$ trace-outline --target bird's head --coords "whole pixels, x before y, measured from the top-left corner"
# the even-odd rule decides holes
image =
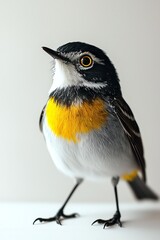
[[[52,86],[50,90],[50,94],[58,89],[64,89],[70,87],[81,87],[93,90],[93,89],[99,91],[106,89],[110,95],[115,95],[120,93],[120,89],[119,80],[115,69],[109,58],[107,56],[102,50],[92,45],[80,42],[70,42],[60,47],[55,51],[47,47],[43,47],[43,51],[44,50],[53,57],[54,61],[54,65],[53,70],[54,70],[53,77],[53,82]]]

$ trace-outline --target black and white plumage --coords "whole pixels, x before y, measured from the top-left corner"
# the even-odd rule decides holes
[[[102,50],[91,45],[79,42],[74,42],[63,45],[55,51],[45,47],[44,50],[52,56],[55,60],[53,83],[49,92],[49,99],[46,105],[43,109],[40,118],[40,128],[44,135],[49,152],[57,168],[66,174],[77,179],[76,185],[62,207],[58,212],[55,217],[47,219],[41,218],[36,219],[35,221],[57,221],[60,225],[61,219],[75,217],[75,214],[67,216],[62,211],[73,193],[83,179],[102,178],[111,177],[115,192],[117,212],[112,219],[108,220],[99,219],[94,222],[103,223],[105,227],[118,223],[121,227],[121,216],[119,208],[117,189],[118,179],[124,175],[132,173],[128,183],[137,198],[141,199],[145,198],[158,199],[157,195],[150,189],[146,185],[146,168],[142,141],[140,131],[133,114],[130,108],[123,98],[122,95],[118,76],[114,67],[110,60]],[[71,110],[73,106],[77,106],[79,117],[83,112],[81,108],[86,104],[90,108],[97,99],[103,106],[103,111],[105,111],[107,116],[106,121],[99,127],[86,132],[77,132],[76,136],[78,140],[77,142],[68,140],[62,135],[58,135],[54,127],[49,124],[49,119],[47,115],[50,110],[48,106],[50,102],[54,107],[59,115],[62,114],[63,109],[71,114]],[[54,117],[59,119],[57,124],[61,124],[61,129],[66,123],[67,119],[63,119],[53,113]],[[142,178],[135,173],[135,170],[139,170],[142,174]],[[96,113],[93,119],[91,117],[91,122],[97,121]],[[87,122],[87,114],[81,121]],[[53,126],[56,119],[52,118]],[[97,114],[101,114],[101,110]],[[71,125],[71,129],[75,127]]]

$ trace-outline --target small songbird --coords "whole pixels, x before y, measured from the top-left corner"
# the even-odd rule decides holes
[[[53,82],[49,94],[48,100],[42,111],[39,122],[41,130],[44,136],[48,150],[55,164],[59,170],[76,180],[76,184],[62,206],[54,217],[48,218],[38,218],[34,221],[47,222],[55,221],[60,225],[62,220],[77,217],[76,213],[69,215],[64,214],[64,209],[69,200],[74,192],[84,179],[97,179],[110,177],[114,188],[116,207],[116,211],[112,218],[107,220],[97,219],[93,223],[103,224],[104,228],[116,224],[122,226],[118,199],[117,186],[119,179],[125,180],[131,188],[133,192],[138,199],[158,199],[158,197],[146,184],[146,169],[142,141],[140,131],[131,109],[123,98],[119,80],[115,67],[105,53],[100,49],[92,45],[81,42],[70,42],[60,47],[55,51],[46,47],[42,48],[54,59],[53,74]]]

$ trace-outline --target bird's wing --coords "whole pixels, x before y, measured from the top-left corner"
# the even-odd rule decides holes
[[[142,141],[140,131],[136,121],[132,112],[130,108],[123,98],[121,97],[117,97],[119,98],[116,98],[110,102],[111,106],[120,122],[129,141],[137,162],[140,167],[143,177],[144,181],[146,181],[145,164],[144,154]]]
[[[46,105],[45,105],[42,110],[41,114],[40,115],[39,122],[39,126],[41,133],[42,131],[42,127],[44,115]]]

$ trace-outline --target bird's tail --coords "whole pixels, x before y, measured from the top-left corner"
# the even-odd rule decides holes
[[[136,198],[140,200],[144,199],[148,199],[157,200],[159,199],[158,195],[153,192],[140,177],[137,176],[133,181],[127,181],[127,182],[131,188],[131,189],[133,192]]]

